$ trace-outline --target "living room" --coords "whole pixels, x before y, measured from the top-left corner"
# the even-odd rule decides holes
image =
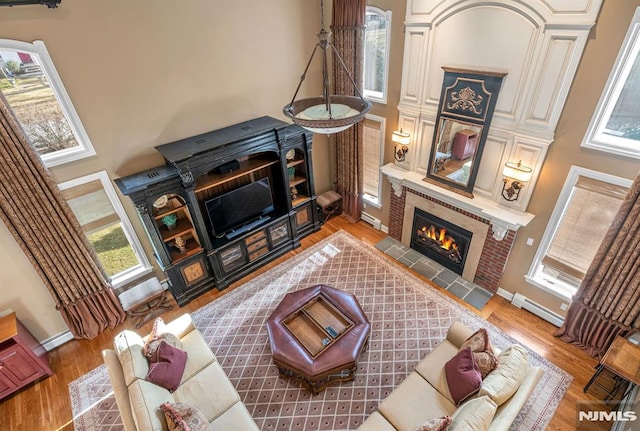
[[[49,169],[59,184],[103,170],[111,180],[163,164],[162,156],[155,150],[156,146],[265,115],[282,118],[281,107],[289,101],[315,42],[320,20],[319,5],[287,1],[254,4],[245,1],[210,5],[203,1],[189,7],[135,2],[104,3],[65,0],[53,10],[39,5],[2,8],[0,38],[26,42],[42,39],[96,151],[95,156]],[[566,84],[566,102],[556,111],[558,116],[552,142],[536,168],[536,180],[526,185],[515,210],[535,215],[531,221],[516,232],[499,286],[511,294],[517,293],[561,317],[566,300],[534,286],[525,279],[572,165],[632,180],[637,174],[638,164],[634,159],[581,147],[582,142],[638,2],[610,1],[603,3],[592,29],[586,29],[584,53],[577,56],[575,77]],[[115,333],[109,330],[92,342],[75,340],[57,344],[68,330],[39,276],[6,227],[0,228],[0,257],[4,263],[0,273],[1,309],[12,308],[37,339],[50,347],[56,375],[2,403],[2,410],[24,411],[19,405],[42,387],[59,381],[62,388],[52,398],[66,396],[66,384],[101,363],[100,350],[108,346]],[[406,28],[403,21],[407,7],[406,1],[369,1],[371,5],[392,11],[392,20],[387,103],[374,105],[371,113],[386,119],[383,164],[395,163],[391,131],[406,126],[407,109],[399,116]],[[324,136],[316,135],[313,147],[314,178],[317,195],[334,187],[333,147]],[[395,192],[387,176],[381,177],[381,206],[366,205],[365,212],[389,228]],[[150,261],[154,254],[132,202],[124,196],[119,197]],[[579,384],[586,384],[596,360],[582,357],[583,370],[565,369],[575,377],[573,397],[580,398]],[[498,296],[483,313],[495,310],[494,319],[508,319],[517,309]],[[347,223],[335,219],[303,243],[306,248]],[[529,326],[546,328],[545,343],[559,349],[551,334],[555,327],[541,320],[527,320]],[[420,164],[418,158],[429,155],[424,147],[420,155],[415,141],[407,154],[410,169]],[[366,237],[374,244],[387,235],[356,226],[356,235]],[[184,309],[170,311],[167,316],[194,309],[214,299],[210,294],[193,301]],[[84,349],[81,361],[68,368],[64,354],[75,356]],[[319,73],[310,73],[307,78],[311,87],[320,85]],[[151,271],[160,279],[166,278],[157,266]],[[484,22],[487,29],[501,26]],[[526,341],[535,344],[536,334]],[[69,420],[55,423],[58,428]],[[315,92],[305,88],[308,96]]]

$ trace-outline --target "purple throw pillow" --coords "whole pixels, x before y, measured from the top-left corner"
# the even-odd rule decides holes
[[[454,402],[457,406],[466,399],[478,391],[482,383],[482,378],[481,373],[476,362],[471,348],[468,347],[461,350],[445,364],[445,375],[450,392]]]
[[[187,353],[161,340],[154,358],[152,358],[147,376],[147,380],[173,392],[180,384],[185,367],[186,367]]]

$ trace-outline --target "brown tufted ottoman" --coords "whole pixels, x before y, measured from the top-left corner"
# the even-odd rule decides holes
[[[366,348],[370,330],[370,323],[354,296],[326,285],[318,285],[287,294],[266,322],[274,362],[282,376],[293,379],[301,383],[314,395],[325,389],[327,385],[333,382],[349,381],[355,377],[357,359]]]

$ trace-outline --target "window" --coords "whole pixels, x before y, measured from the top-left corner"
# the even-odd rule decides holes
[[[95,151],[82,125],[51,60],[43,41],[28,43],[4,39],[0,39],[0,89],[32,144],[47,167],[54,166],[94,155]]]
[[[640,50],[640,8],[637,8],[616,61],[581,146],[616,154],[640,159],[640,105],[637,98],[640,93],[640,58],[638,54]]]
[[[366,23],[365,38],[364,69],[364,96],[373,101],[382,103],[386,103],[389,62],[389,52],[391,28],[391,11],[385,11],[376,7],[371,6],[367,6],[366,10],[365,25]]]
[[[629,180],[578,167],[573,166],[565,183],[550,219],[531,267],[526,277],[527,281],[564,299],[570,299],[576,291],[597,251],[631,184]]]
[[[79,221],[83,231],[92,245],[105,272],[110,277],[113,287],[119,287],[151,271],[151,267],[137,238],[112,185],[105,170],[97,173],[72,180],[58,185],[66,200]]]
[[[385,118],[368,114],[363,121],[364,160],[363,185],[364,200],[368,203],[379,208],[381,204],[380,202],[381,188],[380,169],[383,159],[383,154],[385,130]]]

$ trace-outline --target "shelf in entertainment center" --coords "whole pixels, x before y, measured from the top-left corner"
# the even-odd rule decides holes
[[[188,232],[193,231],[193,226],[188,219],[179,219],[176,223],[176,227],[170,230],[164,226],[159,229],[164,243],[172,240],[179,236],[181,236]]]
[[[157,213],[154,217],[155,220],[160,220],[164,217],[171,214],[177,213],[186,208],[184,204],[181,205],[172,209],[162,211],[162,212]]]
[[[288,161],[287,166],[288,167],[293,167],[298,165],[304,163],[304,159],[299,159],[297,160],[292,160]]]
[[[292,206],[295,207],[296,207],[301,204],[308,201],[309,200],[309,196],[299,195],[297,198],[292,201]]]
[[[289,181],[289,183],[290,187],[294,187],[302,183],[306,182],[306,178],[302,177],[295,177]]]
[[[187,249],[183,253],[179,253],[179,252],[175,250],[171,250],[170,255],[172,264],[176,263],[198,253],[203,250],[201,246],[197,244],[195,240],[191,239],[187,241]]]
[[[196,193],[204,191],[254,172],[279,163],[279,160],[266,160],[254,158],[246,160],[240,162],[240,166],[238,170],[223,174],[210,173],[198,178],[195,190]]]

